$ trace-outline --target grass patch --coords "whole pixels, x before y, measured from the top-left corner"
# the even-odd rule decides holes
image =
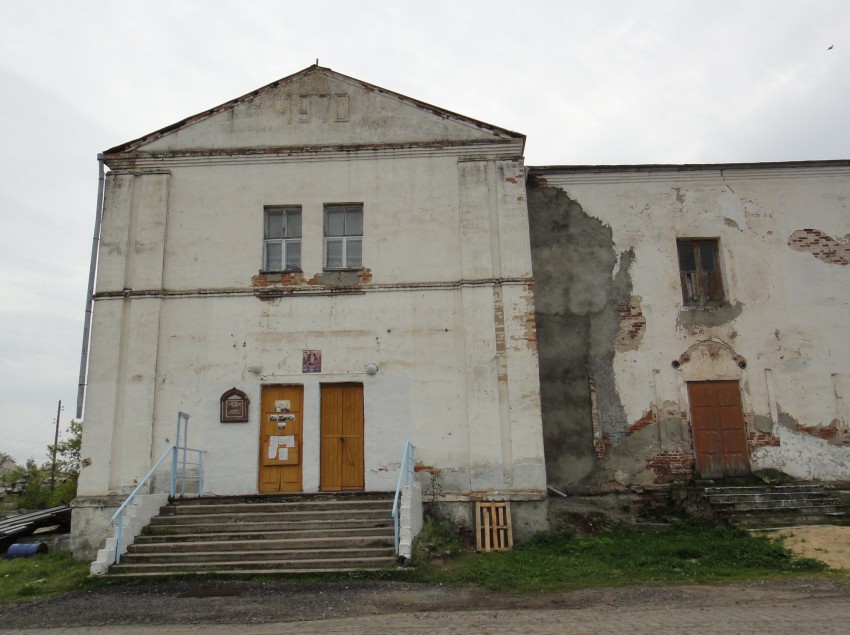
[[[89,562],[74,561],[66,550],[52,553],[37,555],[29,558],[5,559],[0,560],[0,605],[44,598],[80,588],[88,576]]]
[[[445,558],[456,557],[462,553],[463,549],[457,536],[447,524],[430,516],[426,516],[422,529],[414,541],[412,552],[412,558],[414,563],[434,563]]]
[[[754,536],[742,530],[692,521],[677,522],[660,531],[643,531],[621,526],[591,537],[579,538],[569,532],[545,532],[505,553],[478,554],[464,550],[457,537],[447,525],[429,517],[414,544],[414,569],[296,578],[301,582],[364,579],[401,580],[483,587],[496,590],[519,592],[554,592],[601,586],[730,582],[800,575],[822,575],[831,570],[821,561],[793,556],[778,540],[764,536]],[[87,586],[99,587],[113,584],[144,585],[157,583],[150,579],[87,579],[89,563],[74,561],[68,552],[61,551],[32,557],[0,561],[0,604],[23,602],[60,594]],[[257,579],[240,575],[234,579]],[[208,576],[186,576],[202,580]]]
[[[780,543],[763,536],[753,536],[742,530],[683,520],[659,531],[645,531],[619,526],[606,533],[588,538],[578,538],[570,533],[545,532],[507,552],[486,554],[463,553],[453,558],[418,561],[416,578],[423,581],[463,585],[476,585],[496,590],[526,592],[551,592],[598,586],[736,581],[802,574],[812,575],[828,571],[828,566],[818,560],[796,557]]]

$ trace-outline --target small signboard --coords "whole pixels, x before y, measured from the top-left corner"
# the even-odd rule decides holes
[[[223,394],[220,399],[220,421],[224,423],[248,422],[248,412],[249,400],[247,395],[243,392],[234,387]]]

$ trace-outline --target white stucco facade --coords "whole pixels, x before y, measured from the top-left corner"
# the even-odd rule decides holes
[[[319,67],[309,69],[164,130],[106,152],[107,175],[94,307],[76,534],[96,533],[113,501],[103,497],[127,495],[174,439],[176,412],[190,413],[189,446],[205,449],[205,491],[211,494],[256,494],[261,444],[258,423],[262,386],[303,386],[303,454],[300,465],[304,493],[320,490],[321,390],[325,384],[352,383],[362,386],[365,490],[394,491],[404,442],[416,445],[417,470],[425,501],[542,500],[545,487],[522,136],[440,110]],[[362,267],[330,271],[324,265],[324,217],[327,204],[362,205]],[[271,206],[298,206],[302,219],[300,268],[282,273],[264,271],[264,210]],[[219,396],[235,386],[250,398],[248,423],[221,423]],[[302,373],[302,352],[321,351],[321,373]],[[82,552],[99,539],[77,541]]]

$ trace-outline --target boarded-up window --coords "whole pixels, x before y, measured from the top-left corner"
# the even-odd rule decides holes
[[[724,298],[723,288],[719,262],[718,241],[711,239],[679,239],[677,243],[682,292],[685,305],[692,306],[704,306],[708,304],[718,304],[723,302]]]

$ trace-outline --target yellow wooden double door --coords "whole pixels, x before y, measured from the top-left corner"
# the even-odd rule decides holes
[[[363,384],[322,384],[320,406],[320,491],[363,490],[365,485],[364,470],[364,441]],[[263,386],[261,402],[259,474],[258,491],[264,493],[303,491],[303,385],[290,386]]]

